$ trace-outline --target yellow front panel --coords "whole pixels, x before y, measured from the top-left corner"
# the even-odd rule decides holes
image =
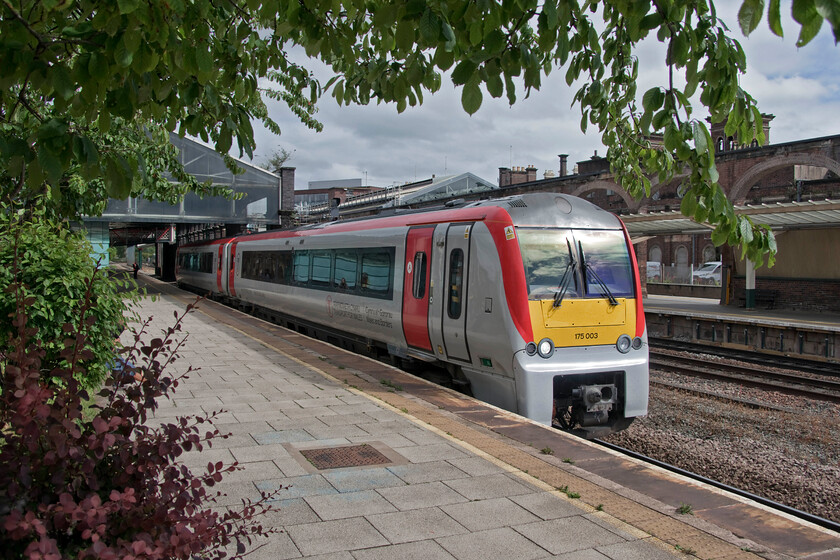
[[[529,301],[535,342],[547,337],[552,339],[556,347],[614,344],[621,334],[634,335],[636,312],[634,299],[619,298],[617,306],[610,306],[607,299],[565,299],[559,307],[554,307],[554,300]]]

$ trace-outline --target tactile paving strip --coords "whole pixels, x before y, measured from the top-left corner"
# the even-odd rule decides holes
[[[392,463],[390,459],[368,444],[362,445],[300,450],[301,454],[314,466],[319,470],[352,467],[380,465]]]

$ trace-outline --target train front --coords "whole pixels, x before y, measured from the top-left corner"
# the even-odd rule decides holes
[[[628,236],[620,221],[614,215],[574,200],[565,213],[568,218],[547,226],[517,226],[517,234],[527,282],[529,312],[533,337],[515,357],[514,365],[519,411],[526,416],[589,437],[626,428],[634,418],[647,413],[648,393],[648,346],[636,259]]]

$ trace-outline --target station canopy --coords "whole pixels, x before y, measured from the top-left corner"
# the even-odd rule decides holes
[[[457,196],[463,196],[476,193],[498,190],[497,186],[471,173],[462,173],[462,174],[436,178],[430,185],[407,193],[403,192],[398,198],[385,203],[382,207],[387,208],[395,206],[407,206],[442,199],[450,199]]]
[[[736,214],[749,216],[755,223],[768,225],[774,231],[813,228],[831,228],[840,227],[840,200],[796,202],[735,206]],[[672,235],[710,232],[712,228],[707,224],[700,224],[684,216],[678,211],[650,212],[649,213],[629,214],[620,216],[635,243],[651,237],[661,235]]]
[[[125,200],[110,199],[106,210],[101,216],[86,218],[86,222],[94,221],[144,223],[213,223],[271,225],[279,224],[280,196],[280,176],[243,161],[235,160],[243,173],[235,174],[228,169],[223,159],[215,150],[196,141],[170,133],[170,140],[178,150],[180,159],[186,171],[200,182],[210,181],[214,185],[229,186],[234,192],[243,194],[238,200],[228,200],[223,197],[201,197],[189,192],[180,204],[175,205],[138,198],[129,198]],[[170,181],[177,182],[170,176]]]

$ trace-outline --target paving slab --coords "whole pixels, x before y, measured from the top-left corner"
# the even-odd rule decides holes
[[[435,541],[427,540],[396,545],[354,551],[352,556],[356,560],[392,560],[396,559],[405,560],[455,560],[455,557],[450,554]]]
[[[384,536],[392,543],[403,543],[444,537],[454,535],[468,533],[469,529],[439,508],[425,508],[408,511],[367,516],[370,523]]]
[[[387,540],[363,517],[352,518],[291,526],[286,529],[293,542],[304,556],[377,547],[389,544]]]

